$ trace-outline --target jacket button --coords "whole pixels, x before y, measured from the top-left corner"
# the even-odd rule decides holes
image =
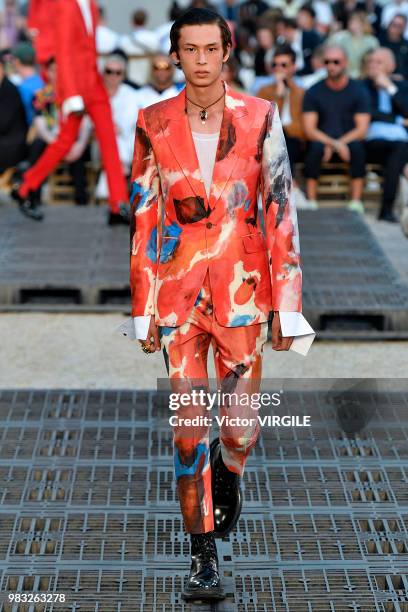
[[[212,228],[213,224],[211,222],[207,222],[206,225],[207,228],[210,229]]]

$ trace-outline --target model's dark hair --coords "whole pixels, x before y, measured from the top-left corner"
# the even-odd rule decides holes
[[[279,56],[286,55],[290,57],[293,63],[296,63],[296,58],[297,60],[296,54],[292,47],[288,44],[283,44],[278,46],[277,46],[275,50],[273,55],[274,59]]]
[[[173,24],[170,33],[170,39],[171,45],[169,54],[173,52],[178,53],[179,49],[179,40],[182,27],[194,25],[206,25],[215,24],[219,26],[221,32],[221,36],[224,54],[227,52],[229,46],[232,46],[232,39],[231,32],[227,23],[223,17],[214,11],[212,10],[200,8],[193,8],[182,13],[178,19]],[[180,64],[175,64],[179,67],[180,67]]]

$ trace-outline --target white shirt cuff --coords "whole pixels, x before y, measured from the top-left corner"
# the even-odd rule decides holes
[[[151,315],[147,316],[139,316],[133,317],[134,326],[135,330],[135,335],[137,339],[146,340],[147,338],[149,326],[150,325]]]
[[[146,340],[147,338],[148,330],[150,322],[150,316],[135,316],[137,317],[128,318],[115,329],[117,333],[126,337],[130,340],[137,340],[135,339]]]
[[[75,95],[68,98],[63,102],[62,107],[62,112],[64,116],[66,116],[74,112],[81,112],[85,110],[85,105],[83,99],[80,95]]]
[[[283,337],[295,337],[289,350],[297,352],[304,356],[306,356],[315,338],[316,334],[301,312],[287,312],[279,311],[279,315]]]

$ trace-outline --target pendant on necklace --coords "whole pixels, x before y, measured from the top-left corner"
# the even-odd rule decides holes
[[[202,124],[205,124],[206,119],[207,121],[208,115],[207,110],[204,109],[199,112]]]

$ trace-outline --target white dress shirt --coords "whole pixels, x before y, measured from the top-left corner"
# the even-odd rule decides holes
[[[97,50],[99,54],[108,54],[113,52],[119,45],[120,36],[116,32],[104,25],[98,25],[96,29],[96,44]]]
[[[287,312],[279,311],[282,335],[284,337],[294,337],[290,350],[306,355],[310,347],[314,340],[316,334],[304,317],[302,313],[296,312]],[[192,132],[201,174],[206,189],[207,197],[210,192],[214,165],[219,137],[219,133],[207,134]],[[133,317],[134,330],[130,329],[128,323],[123,325],[118,329],[126,335],[146,341],[151,317],[150,316],[139,316]]]

